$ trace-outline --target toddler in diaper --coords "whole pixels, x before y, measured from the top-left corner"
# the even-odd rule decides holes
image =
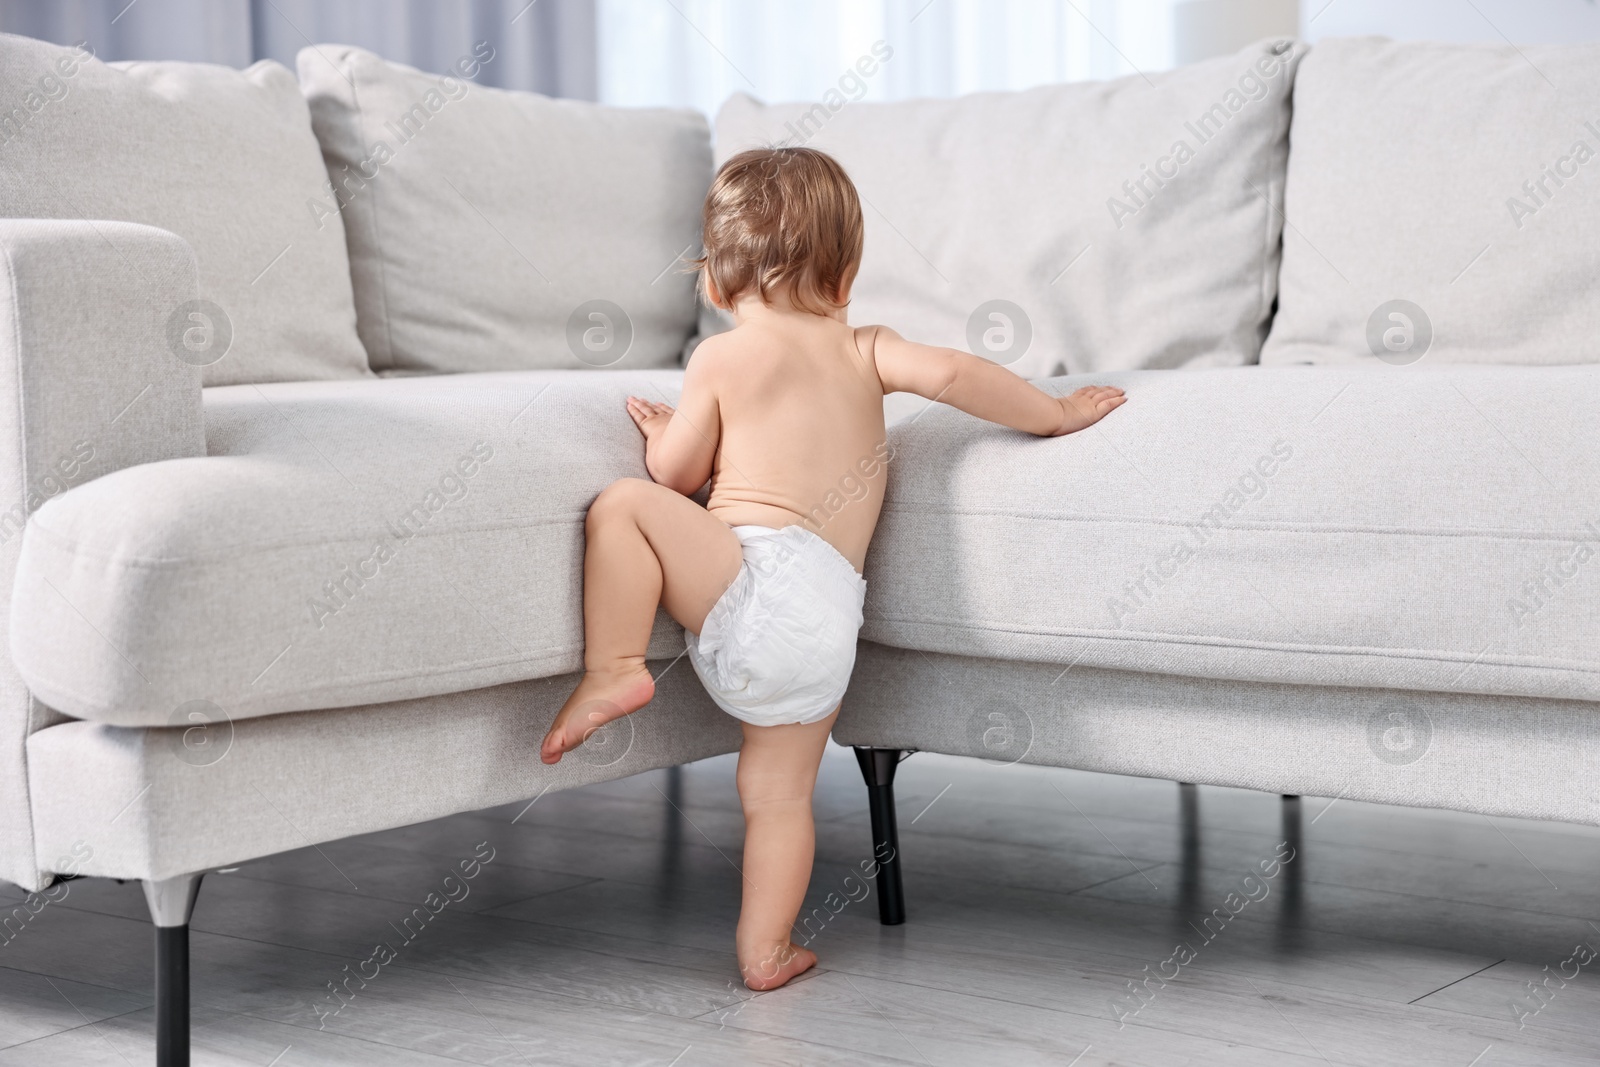
[[[815,964],[815,954],[790,940],[813,868],[814,836],[811,803],[818,767],[853,668],[866,588],[862,569],[883,501],[890,457],[883,413],[884,394],[903,390],[1039,436],[1058,436],[1089,427],[1125,401],[1121,389],[1093,386],[1054,396],[990,361],[956,350],[911,343],[884,326],[850,326],[845,312],[862,253],[863,221],[856,189],[838,162],[813,149],[784,147],[743,152],[721,167],[704,205],[701,286],[706,301],[731,313],[735,328],[700,342],[685,371],[678,406],[631,396],[626,408],[643,437],[647,479],[623,478],[602,491],[587,511],[584,571],[584,675],[543,739],[541,758],[553,764],[601,726],[649,703],[656,685],[644,659],[658,606],[686,628],[687,655],[713,702],[743,725],[736,781],[746,822],[742,901],[735,946],[741,973],[750,989],[774,989]],[[691,498],[710,482],[706,506]]]
[[[714,702],[732,716],[752,725],[808,724],[829,717],[842,699],[853,666],[866,584],[853,565],[829,543],[799,524],[777,529],[759,526],[736,526],[731,529],[742,547],[743,563],[737,576],[706,616],[698,635],[686,631],[688,656]]]

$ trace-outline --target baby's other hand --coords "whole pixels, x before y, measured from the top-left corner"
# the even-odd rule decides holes
[[[1116,387],[1086,386],[1067,396],[1057,398],[1063,410],[1062,424],[1054,436],[1065,435],[1085,428],[1097,422],[1126,401],[1124,391]]]
[[[655,434],[664,429],[674,412],[674,408],[669,405],[654,402],[630,395],[627,399],[627,411],[647,441]]]

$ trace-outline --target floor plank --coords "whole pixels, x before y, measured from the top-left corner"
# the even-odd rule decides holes
[[[881,927],[872,897],[836,906],[870,849],[863,788],[851,753],[830,749],[818,781],[818,857],[801,930],[821,957],[819,969],[785,989],[753,996],[739,984],[730,948],[741,888],[742,827],[731,756],[270,857],[206,879],[192,926],[196,1064],[541,1064],[1048,1065],[1177,1067],[1329,1064],[1504,1067],[1600,1063],[1600,958],[1537,1001],[1529,990],[1584,942],[1600,945],[1600,889],[1587,874],[1600,864],[1600,830],[1304,798],[1298,805],[1244,791],[919,755],[900,766],[898,788],[909,924]],[[0,946],[0,1064],[148,1062],[153,1044],[149,926],[138,885],[83,879]],[[424,921],[414,912],[482,841],[496,850],[467,893]],[[1251,903],[1230,911],[1228,900],[1288,840],[1296,852]],[[1181,942],[1194,957],[1137,997],[1128,986],[1162,970]],[[380,941],[398,950],[374,978],[348,977]]]

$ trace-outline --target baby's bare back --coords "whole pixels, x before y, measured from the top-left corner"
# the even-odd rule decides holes
[[[746,323],[718,338],[713,382],[720,422],[720,437],[714,462],[708,510],[730,526],[757,525],[778,528],[800,523],[829,542],[860,571],[881,507],[888,472],[882,386],[872,361],[858,350],[853,328],[835,320],[812,316],[806,321]]]

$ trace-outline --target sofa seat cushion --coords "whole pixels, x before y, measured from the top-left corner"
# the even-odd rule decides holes
[[[1600,699],[1600,515],[1593,490],[1600,477],[1600,367],[1375,366],[1123,372],[1094,379],[1126,388],[1129,402],[1090,431],[1042,440],[987,424],[942,405],[891,430],[889,495],[867,562],[866,640],[921,651],[1238,680],[1586,699]],[[1087,382],[1065,377],[1044,384],[1063,393]]]
[[[204,393],[209,456],[135,466],[83,484],[45,504],[28,523],[16,579],[12,653],[26,683],[40,700],[72,716],[127,727],[183,722],[190,701],[209,701],[234,718],[407,699],[569,672],[581,667],[581,569],[585,510],[597,493],[617,477],[645,475],[641,438],[623,408],[626,393],[675,401],[681,372],[549,371],[212,388]],[[651,655],[672,658],[683,651],[682,633],[661,617]]]

